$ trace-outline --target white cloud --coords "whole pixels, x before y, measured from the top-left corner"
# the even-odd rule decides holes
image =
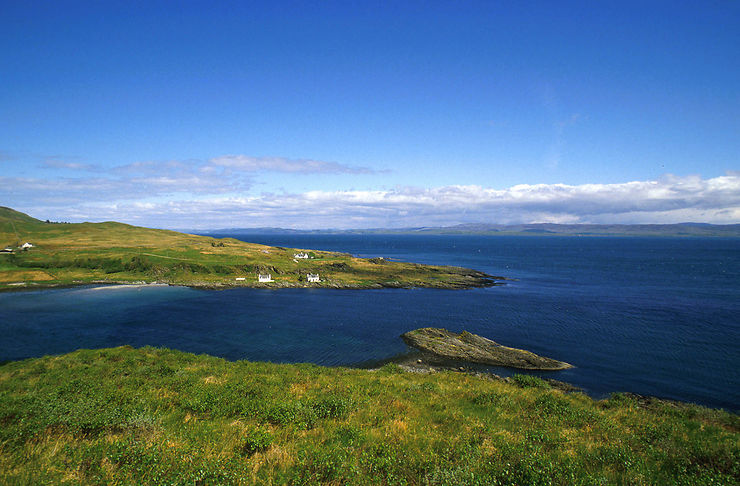
[[[291,173],[313,173],[336,174],[371,174],[377,172],[371,169],[363,167],[354,167],[338,163],[308,159],[292,159],[281,157],[257,157],[242,155],[226,155],[210,159],[209,162],[215,166],[226,167],[237,170],[249,172],[268,171]]]
[[[206,177],[191,174],[181,179],[161,177],[135,179],[143,186],[165,192],[165,188],[188,182],[201,196],[171,198],[167,201],[128,201],[121,199],[104,203],[105,199],[81,198],[84,184],[65,189],[61,185],[51,190],[68,191],[67,199],[29,198],[18,209],[33,210],[30,214],[42,218],[74,220],[115,220],[151,226],[200,228],[276,226],[300,228],[351,228],[450,225],[468,222],[501,223],[553,222],[566,223],[671,223],[692,221],[714,223],[740,223],[740,173],[729,173],[724,176],[708,179],[697,176],[681,177],[667,175],[658,180],[605,184],[568,185],[564,184],[523,184],[504,189],[454,185],[434,188],[399,187],[389,190],[349,191],[312,191],[294,194],[266,194],[240,197],[226,196],[227,187]],[[12,181],[0,178],[0,194],[4,205],[14,206],[11,186],[50,192],[49,184],[42,181]],[[95,195],[120,188],[106,186],[92,190]]]
[[[90,164],[86,164],[78,162],[71,162],[57,159],[53,158],[49,158],[44,161],[42,167],[44,168],[63,169],[77,171],[92,171],[99,170],[99,167]]]
[[[352,167],[333,162],[304,159],[290,159],[279,157],[251,157],[243,155],[227,155],[206,161],[196,160],[140,161],[106,169],[96,165],[63,160],[55,156],[47,156],[40,166],[45,169],[56,169],[51,177],[42,172],[37,177],[0,176],[0,197],[19,207],[31,205],[38,207],[60,205],[84,205],[92,201],[100,203],[148,198],[184,198],[232,193],[244,193],[254,185],[254,177],[260,172],[275,171],[299,175],[306,174],[372,174],[373,170],[361,167]]]
[[[110,169],[111,173],[117,175],[141,175],[174,174],[191,173],[196,171],[202,164],[196,160],[181,161],[177,160],[171,160],[167,161],[140,161],[127,164]]]
[[[27,177],[0,177],[0,198],[8,203],[23,206],[30,204],[42,206],[50,206],[63,204],[68,206],[83,205],[95,202],[130,200],[188,194],[223,194],[228,192],[248,190],[252,182],[246,178],[225,178],[215,174],[200,174],[189,172],[183,172],[178,174],[140,175],[125,177],[108,177],[101,175],[94,177],[70,177],[50,179]]]

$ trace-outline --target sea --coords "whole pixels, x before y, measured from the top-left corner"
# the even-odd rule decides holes
[[[420,289],[251,289],[207,290],[162,286],[101,286],[0,293],[0,361],[59,354],[82,348],[152,345],[228,358],[287,363],[306,362],[329,366],[360,366],[392,359],[410,351],[398,336],[418,327],[437,327],[479,334],[507,346],[522,348],[575,365],[571,370],[533,373],[573,384],[598,399],[617,391],[692,402],[738,412],[740,402],[740,238],[602,237],[343,234],[221,234],[247,241],[296,248],[340,251],[363,257],[381,257],[422,263],[464,266],[507,278],[500,286],[462,290]],[[490,367],[490,371],[505,376],[522,371]]]

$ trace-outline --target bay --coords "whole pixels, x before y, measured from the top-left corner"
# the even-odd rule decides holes
[[[465,290],[407,289],[350,290],[320,289],[236,289],[212,291],[175,287],[92,287],[0,293],[0,361],[68,352],[76,349],[125,345],[167,347],[235,359],[314,363],[333,366],[388,359],[408,350],[398,335],[418,327],[432,326],[481,334],[507,346],[520,347],[576,365],[573,369],[538,374],[576,384],[597,398],[619,390],[738,410],[740,402],[740,238],[605,238],[450,235],[259,235],[231,234],[239,239],[278,246],[343,251],[365,257],[380,256],[421,263],[461,265],[512,279],[502,286]],[[508,375],[513,371],[498,368],[491,371]]]

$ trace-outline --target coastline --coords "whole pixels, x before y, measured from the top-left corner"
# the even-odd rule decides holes
[[[366,371],[374,373],[387,370],[389,365],[397,367],[400,371],[414,375],[434,375],[446,373],[452,373],[483,380],[526,388],[553,390],[566,394],[582,395],[595,402],[603,401],[615,396],[624,397],[635,402],[642,408],[653,409],[666,406],[674,410],[696,406],[737,415],[738,410],[646,394],[640,394],[623,390],[614,390],[608,393],[597,394],[568,382],[526,373],[527,370],[517,370],[511,367],[512,373],[508,376],[503,376],[490,370],[488,366],[464,361],[432,356],[420,351],[413,350],[388,358],[363,362],[350,365],[339,365],[331,366],[310,364],[319,368],[338,372],[344,369]],[[0,369],[5,365],[32,360],[38,360],[50,358],[61,358],[82,352],[93,352],[98,353],[118,348],[82,348],[69,352],[49,355],[6,360],[0,360]],[[168,348],[146,346],[142,348],[125,345],[120,347],[138,351],[147,348],[170,352],[189,353]],[[242,361],[250,363],[260,363],[259,361],[226,359],[230,364]],[[307,363],[282,363],[286,366],[301,366]],[[197,355],[212,359],[223,359],[209,354]],[[165,286],[161,284],[145,284],[138,287],[146,287],[152,285]],[[96,287],[89,290],[105,289],[110,287]]]
[[[556,390],[563,393],[585,395],[595,402],[608,399],[612,396],[622,396],[634,401],[642,407],[647,409],[665,406],[676,409],[694,406],[699,406],[714,410],[737,414],[738,410],[717,406],[713,406],[685,400],[680,400],[622,390],[613,390],[608,393],[594,393],[586,389],[565,381],[530,374],[525,370],[517,370],[510,367],[511,372],[510,376],[503,376],[490,370],[489,366],[429,355],[414,349],[390,358],[359,363],[348,367],[376,372],[381,371],[386,365],[394,365],[408,374],[432,375],[448,372],[526,388],[530,387]],[[344,366],[337,366],[329,368],[341,368]]]
[[[463,284],[438,282],[414,285],[406,285],[396,282],[376,282],[365,284],[353,284],[338,282],[328,282],[314,283],[279,281],[267,283],[251,282],[174,282],[158,281],[148,282],[144,281],[106,280],[79,281],[67,283],[48,283],[41,281],[4,283],[0,288],[0,292],[11,292],[29,290],[38,290],[72,288],[98,285],[100,288],[117,287],[177,286],[205,290],[225,290],[239,288],[270,289],[292,289],[296,288],[313,289],[352,289],[357,290],[394,288],[401,289],[424,288],[447,290],[461,290],[499,286],[512,279],[504,277],[483,274],[475,277],[479,280]]]
[[[94,284],[160,283],[206,289],[251,288],[342,288],[347,289],[410,288],[414,287],[456,289],[493,286],[502,279],[473,269],[444,264],[440,265],[421,264],[382,257],[362,258],[344,252],[270,246],[242,241],[230,237],[216,238],[126,225],[113,222],[68,225],[44,222],[0,208],[0,222],[5,217],[12,225],[13,231],[0,234],[7,241],[17,240],[20,233],[30,246],[22,250],[10,248],[10,253],[3,257],[0,290],[35,289]]]
[[[507,383],[516,383],[512,377],[518,375],[533,376],[525,373],[529,370],[520,370],[513,368],[507,368],[512,370],[512,376],[504,376],[490,371],[491,366],[432,355],[413,349],[408,352],[389,358],[381,360],[374,360],[356,365],[355,368],[375,371],[380,370],[384,365],[392,364],[409,373],[426,374],[431,374],[443,372],[450,372],[459,373],[485,379]],[[567,382],[550,378],[539,378],[554,389],[569,393],[584,393],[595,399],[599,398],[590,394],[582,388]]]
[[[388,358],[363,362],[350,365],[340,365],[330,366],[299,362],[291,363],[276,363],[246,360],[230,360],[207,354],[196,354],[171,348],[162,347],[122,345],[114,348],[82,348],[64,353],[7,360],[0,360],[0,370],[3,366],[30,361],[36,361],[50,359],[62,359],[81,353],[103,353],[120,349],[141,352],[148,350],[163,353],[174,353],[188,355],[209,360],[217,360],[232,364],[241,362],[259,365],[260,363],[278,366],[296,367],[311,366],[331,372],[342,372],[342,370],[355,370],[373,373],[391,372],[433,376],[450,373],[481,380],[515,386],[524,389],[552,390],[565,394],[586,397],[595,403],[616,398],[624,398],[635,402],[640,408],[651,409],[666,407],[675,410],[690,407],[698,407],[737,415],[739,410],[704,404],[686,400],[674,399],[622,390],[614,390],[608,393],[597,394],[568,382],[525,373],[529,370],[517,370],[511,367],[512,375],[503,376],[493,372],[485,365],[432,356],[420,351],[414,350]]]

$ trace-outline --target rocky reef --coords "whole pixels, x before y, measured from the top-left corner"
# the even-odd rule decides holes
[[[529,351],[504,346],[486,338],[464,331],[458,334],[439,328],[420,328],[400,335],[406,344],[419,350],[429,357],[490,365],[532,370],[559,370],[571,368],[571,364],[538,355]]]

